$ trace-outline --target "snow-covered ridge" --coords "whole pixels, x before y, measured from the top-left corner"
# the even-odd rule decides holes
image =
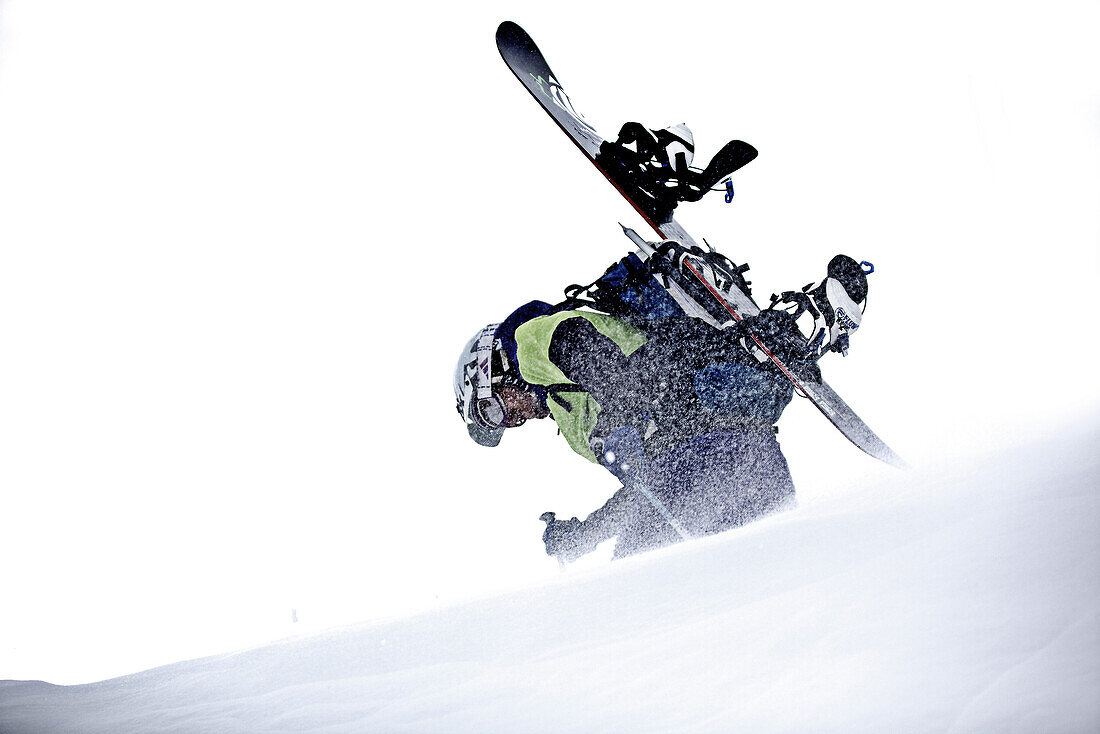
[[[927,732],[1094,731],[1100,724],[1100,505],[1096,429],[1067,440],[948,466],[900,473],[883,485],[854,489],[842,498],[803,507],[734,532],[587,571],[570,570],[552,584],[407,618],[285,641],[239,653],[184,662],[94,684],[64,687],[38,682],[0,682],[0,733],[92,732],[480,732]]]

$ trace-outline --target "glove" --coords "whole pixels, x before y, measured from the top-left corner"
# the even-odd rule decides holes
[[[596,544],[588,542],[585,537],[584,524],[576,516],[564,521],[556,519],[554,512],[545,512],[539,518],[547,523],[543,536],[547,555],[555,557],[562,563],[571,562],[595,549]]]

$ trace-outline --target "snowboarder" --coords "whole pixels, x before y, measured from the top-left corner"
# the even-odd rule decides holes
[[[463,349],[454,373],[454,385],[458,411],[465,421],[471,437],[482,446],[497,446],[505,428],[521,426],[528,419],[552,416],[567,441],[576,452],[593,462],[599,461],[588,444],[601,408],[592,391],[604,398],[604,405],[612,405],[614,389],[605,395],[597,385],[600,371],[595,363],[602,358],[615,359],[611,353],[628,354],[647,341],[640,330],[610,315],[555,307],[540,301],[533,301],[516,310],[502,323],[488,325],[472,338]],[[566,322],[576,320],[589,324],[610,341],[589,347],[606,350],[605,355],[591,350],[584,357],[591,361],[592,373],[583,377],[583,382],[569,378],[557,364],[571,354],[563,356],[561,335],[573,332],[573,327],[561,328]]]
[[[805,380],[821,381],[816,362],[825,352],[846,350],[848,337],[859,325],[867,293],[866,273],[856,261],[840,254],[829,263],[828,274],[819,286],[774,297],[770,308],[739,323],[717,328],[700,319],[683,316],[636,325],[610,315],[535,302],[524,305],[501,323],[487,326],[466,345],[455,372],[457,406],[476,442],[495,447],[506,428],[551,415],[575,452],[608,468],[625,486],[585,520],[560,521],[547,512],[544,539],[548,554],[571,561],[617,535],[616,558],[692,537],[726,530],[785,507],[794,502],[794,486],[776,437],[775,423],[793,396],[793,384],[757,346],[750,333],[762,337],[780,359]]]
[[[693,136],[685,122],[658,130],[652,130],[636,122],[627,122],[621,128],[616,142],[603,141],[594,160],[624,191],[632,200],[646,208],[646,214],[660,224],[671,220],[673,210],[680,201],[698,201],[721,180],[753,160],[759,154],[754,147],[740,140],[733,140],[726,144],[704,169],[691,168],[695,149]]]

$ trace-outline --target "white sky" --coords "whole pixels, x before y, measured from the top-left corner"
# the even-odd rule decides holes
[[[319,2],[80,2],[1,0],[0,10],[0,679],[93,680],[322,626],[396,614],[559,574],[539,543],[541,510],[584,515],[617,487],[609,475],[575,457],[547,423],[509,433],[495,452],[472,445],[454,412],[449,376],[459,348],[474,331],[532,297],[555,301],[565,284],[589,281],[628,249],[616,221],[643,229],[637,217],[545,116],[499,59],[492,37],[499,20],[515,19],[534,36],[581,113],[607,134],[628,118],[656,125],[688,121],[703,161],[732,136],[752,142],[762,155],[736,177],[737,201],[706,200],[678,216],[684,226],[738,261],[748,260],[757,297],[820,279],[827,259],[840,251],[876,263],[867,315],[850,357],[822,363],[828,380],[898,452],[917,465],[1054,432],[1097,412],[1095,313],[1100,193],[1100,53],[1093,39],[1100,11],[1096,3],[713,3],[673,12],[667,3],[438,5]],[[783,418],[780,435],[803,502],[813,502],[888,470],[851,447],[807,405],[795,404]]]

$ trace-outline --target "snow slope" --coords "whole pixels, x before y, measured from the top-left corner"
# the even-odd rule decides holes
[[[690,232],[744,263],[759,298],[821,279],[828,259],[842,251],[876,263],[869,309],[849,359],[827,358],[826,379],[879,434],[912,464],[937,463],[1040,421],[1064,436],[1063,413],[1100,408],[1100,381],[1086,379],[1100,355],[1093,314],[1100,269],[1099,3],[930,2],[706,2],[672,13],[667,2],[586,3],[582,9],[549,2],[423,3],[97,0],[0,1],[0,558],[0,678],[86,683],[363,620],[398,616],[559,576],[537,543],[539,513],[587,514],[617,488],[609,474],[575,456],[548,421],[532,422],[491,451],[472,445],[454,411],[450,374],[461,345],[477,330],[533,298],[557,303],[566,284],[591,282],[628,250],[617,221],[647,232],[638,215],[559,131],[503,64],[492,37],[502,19],[516,20],[534,36],[585,118],[610,135],[628,118],[657,126],[687,121],[705,161],[731,137],[749,141],[762,155],[737,175],[734,203],[714,194],[677,215]],[[794,537],[809,537],[826,505],[879,471],[802,400],[781,420],[781,441],[805,506],[779,523],[806,522]],[[714,553],[733,554],[732,582],[746,583],[740,540],[730,537]],[[787,559],[769,539],[764,573],[780,578]],[[866,511],[866,501],[856,497],[831,512]],[[613,588],[630,567],[616,566],[603,583]],[[672,38],[684,54],[654,53]]]
[[[480,732],[1085,732],[1100,728],[1100,511],[1096,426],[1066,431],[1070,439],[914,471],[718,536],[592,570],[570,569],[551,584],[413,617],[288,640],[248,651],[176,664],[93,684],[72,686],[10,681],[0,683],[0,733],[169,732]]]

